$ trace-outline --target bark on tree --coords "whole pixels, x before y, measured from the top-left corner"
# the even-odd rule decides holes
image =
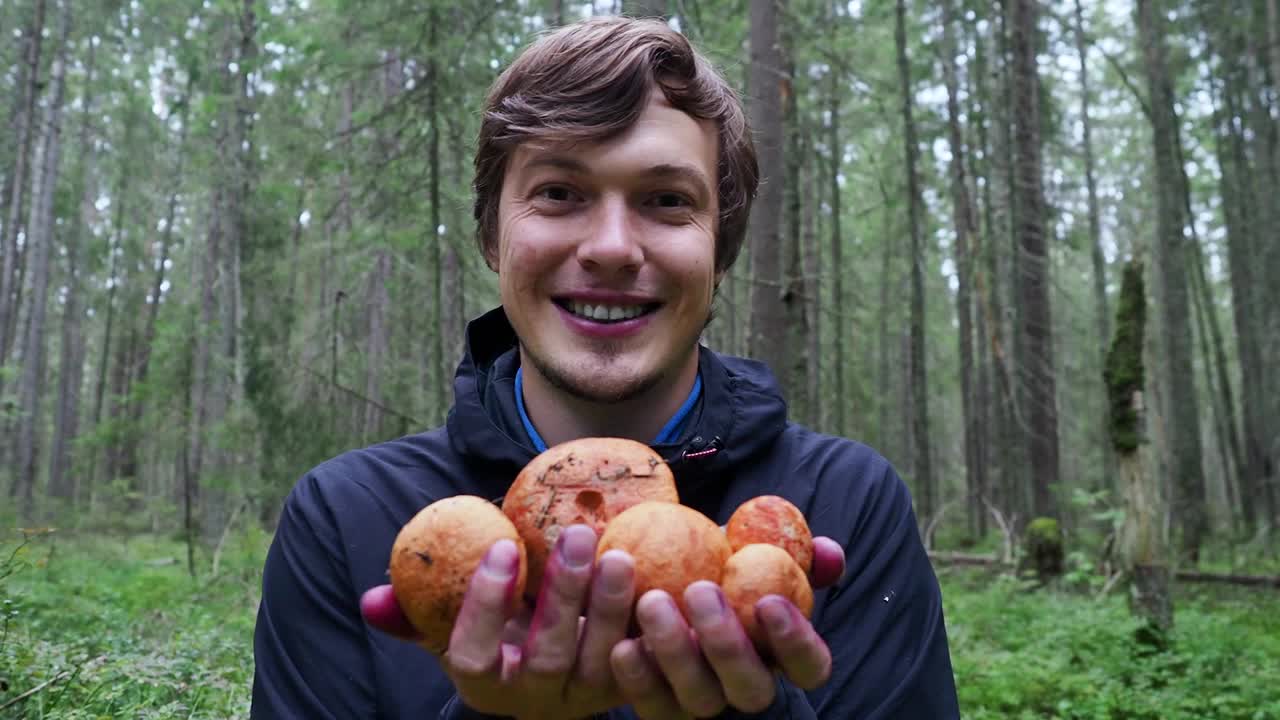
[[[782,299],[785,320],[788,330],[787,343],[793,349],[789,354],[789,365],[781,371],[788,376],[788,385],[791,389],[789,402],[796,416],[812,426],[811,405],[807,381],[809,322],[806,312],[807,284],[803,274],[802,257],[801,216],[802,212],[800,172],[804,151],[799,129],[796,125],[794,103],[787,103],[788,155],[786,159],[786,230],[784,241],[786,265]]]
[[[841,75],[834,62],[828,71],[829,85],[827,91],[829,174],[829,202],[831,210],[830,260],[831,294],[830,306],[834,317],[841,318],[847,305],[844,298],[843,275],[841,204],[841,190],[839,181],[843,160],[844,149],[840,133],[841,90]],[[831,432],[841,436],[847,433],[845,414],[845,334],[842,320],[833,323],[832,344],[832,374],[833,380]],[[834,2],[830,8],[828,41],[834,42],[838,13]],[[879,348],[887,348],[887,328],[882,328]],[[883,438],[886,423],[883,419],[878,428]],[[882,288],[887,288],[888,274],[882,276]]]
[[[958,338],[964,447],[968,528],[971,535],[977,535],[977,518],[982,515],[980,500],[985,494],[985,467],[982,460],[979,408],[975,394],[975,367],[973,347],[973,317],[971,295],[973,271],[973,246],[978,234],[975,214],[969,193],[965,159],[967,155],[961,128],[958,81],[955,56],[957,52],[955,34],[956,17],[954,0],[947,0],[943,8],[943,57],[944,81],[947,91],[947,113],[948,139],[951,155],[950,167],[957,275],[956,310],[958,322]]]
[[[1080,111],[1083,136],[1081,149],[1084,161],[1089,235],[1093,273],[1093,291],[1100,356],[1105,356],[1110,334],[1110,314],[1106,289],[1106,264],[1101,241],[1101,214],[1098,197],[1092,136],[1092,121],[1090,109],[1091,91],[1083,5],[1082,0],[1075,0],[1075,39],[1080,71]],[[1100,438],[1101,457],[1103,472],[1103,485],[1097,489],[1110,488],[1115,476],[1116,459],[1110,444],[1103,433]],[[1105,428],[1105,422],[1100,426]]]
[[[1043,188],[1040,107],[1040,84],[1036,55],[1039,7],[1037,0],[1013,0],[1011,24],[1013,104],[1015,159],[1015,222],[1019,247],[1016,278],[1019,303],[1019,335],[1024,352],[1019,353],[1017,388],[1020,396],[1017,406],[1025,420],[1027,472],[1032,479],[1032,509],[1037,517],[1056,517],[1058,513],[1052,493],[1059,481],[1059,448],[1049,260],[1045,224],[1045,205]]]
[[[32,23],[24,37],[25,61],[23,92],[15,130],[15,156],[13,169],[6,179],[9,183],[8,212],[0,239],[0,359],[0,366],[6,362],[11,348],[21,294],[16,286],[17,240],[24,203],[23,199],[26,186],[27,166],[31,159],[31,148],[33,144],[37,94],[40,86],[40,59],[46,0],[35,0]],[[0,390],[4,379],[0,376]]]
[[[1125,503],[1125,519],[1118,538],[1121,558],[1130,577],[1130,607],[1133,614],[1144,621],[1138,638],[1162,647],[1173,622],[1173,608],[1169,593],[1170,571],[1167,544],[1163,529],[1168,505],[1159,480],[1151,471],[1145,437],[1145,411],[1143,397],[1145,378],[1144,345],[1146,300],[1140,261],[1134,260],[1125,265],[1114,336],[1104,371],[1111,413],[1110,435],[1118,457]]]
[[[13,329],[17,323],[19,300],[22,295],[17,288],[18,242],[18,229],[22,223],[23,194],[27,189],[27,165],[31,159],[31,149],[35,135],[32,131],[36,118],[36,98],[40,84],[40,53],[45,24],[45,0],[36,0],[32,21],[23,43],[26,57],[22,99],[15,128],[13,173],[9,173],[9,215],[4,224],[4,236],[0,236],[0,252],[4,259],[0,267],[0,365],[4,364],[13,343]],[[4,380],[0,378],[0,388],[4,388]]]
[[[785,396],[789,396],[787,384],[787,345],[776,340],[786,336],[786,318],[782,302],[783,278],[781,224],[786,177],[782,154],[784,140],[783,113],[791,88],[778,35],[778,0],[751,0],[749,5],[750,21],[750,80],[751,96],[748,106],[752,126],[757,136],[757,148],[761,183],[754,206],[749,239],[752,264],[750,355],[763,362],[778,376]]]
[[[1265,438],[1269,437],[1259,325],[1261,298],[1255,272],[1254,238],[1259,221],[1257,210],[1250,201],[1249,177],[1252,171],[1243,134],[1243,115],[1240,105],[1242,74],[1237,58],[1225,50],[1239,42],[1232,29],[1220,30],[1215,45],[1221,48],[1222,78],[1221,92],[1215,105],[1216,147],[1221,172],[1220,191],[1223,201],[1226,238],[1227,269],[1232,289],[1232,319],[1234,324],[1237,355],[1241,373],[1242,444],[1240,474],[1241,495],[1262,502],[1243,502],[1241,509],[1245,528],[1253,531],[1261,514],[1264,523],[1267,516],[1267,494],[1264,490],[1266,450]]]
[[[914,486],[920,519],[931,519],[934,509],[935,494],[929,428],[927,373],[925,354],[925,302],[923,272],[925,253],[920,216],[922,202],[917,171],[918,143],[913,113],[913,95],[906,43],[905,0],[898,0],[896,6],[895,37],[904,129],[904,144],[907,182],[908,222],[911,256],[910,344],[909,359],[911,392]]]
[[[20,415],[16,479],[19,487],[20,512],[28,521],[34,517],[34,489],[38,481],[38,457],[43,424],[42,420],[46,358],[45,328],[48,303],[54,220],[53,201],[61,154],[61,132],[67,53],[72,17],[72,2],[64,0],[59,25],[58,52],[51,67],[49,94],[41,127],[43,131],[37,165],[33,169],[31,203],[26,235],[32,253],[31,302],[28,330],[23,343],[23,366],[19,389],[19,409]]]
[[[1160,349],[1163,360],[1161,382],[1174,491],[1173,508],[1175,521],[1181,528],[1181,553],[1194,566],[1207,528],[1199,421],[1193,381],[1187,286],[1187,223],[1181,186],[1182,168],[1179,158],[1178,121],[1174,106],[1175,101],[1164,42],[1164,10],[1159,0],[1137,0],[1138,26],[1149,92],[1156,166],[1158,267],[1156,274],[1161,302]]]
[[[86,220],[93,211],[95,186],[91,179],[95,169],[97,156],[92,139],[92,127],[95,109],[95,75],[97,43],[89,41],[75,177],[73,196],[78,198],[77,210],[72,215],[70,226],[64,242],[66,261],[65,282],[66,296],[62,317],[58,381],[58,397],[55,407],[54,428],[50,455],[49,494],[67,505],[75,505],[78,501],[78,475],[69,473],[73,463],[72,445],[79,434],[80,395],[84,369],[85,339],[82,327],[82,302],[81,253]]]
[[[378,400],[382,398],[381,379],[385,371],[385,359],[389,353],[388,320],[390,300],[387,290],[387,284],[391,271],[390,257],[388,251],[380,249],[375,253],[374,266],[369,278],[365,304],[368,333],[365,357],[365,371],[366,375],[364,393],[367,398]],[[380,407],[372,403],[366,403],[363,408],[362,435],[366,443],[371,443],[382,439],[382,413]]]
[[[634,17],[655,17],[665,19],[667,16],[669,4],[666,0],[627,0],[624,4],[624,13]]]

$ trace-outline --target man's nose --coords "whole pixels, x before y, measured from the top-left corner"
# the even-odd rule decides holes
[[[605,196],[594,209],[592,221],[585,236],[579,243],[577,253],[579,261],[585,267],[599,271],[611,272],[624,269],[631,270],[639,267],[645,261],[638,224],[639,218],[629,206],[625,198]]]

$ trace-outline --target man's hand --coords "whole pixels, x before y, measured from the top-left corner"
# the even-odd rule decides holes
[[[516,716],[523,720],[581,718],[629,702],[645,720],[712,715],[729,705],[747,711],[762,709],[772,703],[775,687],[771,669],[762,661],[731,611],[719,611],[724,596],[712,582],[693,583],[684,593],[691,611],[692,627],[684,621],[668,594],[658,591],[647,592],[635,608],[643,639],[626,639],[634,591],[632,558],[622,551],[605,552],[591,573],[596,538],[588,526],[576,526],[563,530],[551,559],[532,616],[508,617],[517,568],[518,551],[508,540],[495,544],[473,577],[442,664],[466,704],[478,711]],[[787,600],[773,596],[761,600],[756,609],[771,638],[774,665],[798,686],[807,689],[821,685],[830,673],[830,652],[806,619]],[[398,607],[389,584],[370,589],[361,599],[361,610],[369,625],[411,642],[418,636]],[[833,540],[817,537],[810,580],[817,589],[836,583],[844,573],[844,552]],[[776,630],[776,620],[786,620],[786,629]]]
[[[647,593],[637,602],[636,615],[644,635],[641,639],[625,640],[616,645],[609,657],[621,691],[642,718],[649,720],[714,716],[729,706],[747,712],[761,712],[775,700],[774,675],[754,647],[717,585],[704,580],[691,584],[683,594],[691,617],[687,623],[670,594],[656,590]],[[827,681],[832,667],[830,650],[795,606],[781,596],[768,596],[758,601],[755,610],[768,635],[773,663],[792,683],[804,689],[814,689]],[[844,573],[844,553],[838,544],[828,538],[815,538],[815,557],[810,579],[817,588],[836,583]]]
[[[623,703],[608,663],[611,649],[625,637],[633,599],[633,562],[626,553],[611,550],[594,563],[596,544],[595,532],[583,524],[564,528],[549,562],[531,619],[509,616],[518,568],[518,550],[511,540],[495,543],[473,576],[441,664],[453,682],[462,701],[475,710],[529,720],[582,718]],[[415,636],[386,585],[367,592],[362,600],[362,611],[369,624],[411,641]]]

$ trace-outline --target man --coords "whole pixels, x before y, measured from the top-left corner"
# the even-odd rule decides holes
[[[919,539],[908,493],[886,460],[862,445],[790,424],[773,375],[759,363],[719,355],[699,345],[717,287],[739,252],[757,182],[755,155],[740,103],[719,75],[678,34],[661,23],[613,18],[581,22],[540,38],[497,80],[486,103],[476,158],[475,207],[481,251],[499,279],[502,307],[470,323],[467,351],[455,378],[455,403],[443,428],[338,456],[309,472],[289,495],[266,564],[255,644],[254,717],[520,718],[526,720],[722,717],[865,719],[959,717],[937,582]],[[811,622],[780,596],[762,599],[755,609],[771,640],[767,659],[756,652],[714,583],[697,582],[685,592],[690,618],[661,590],[634,599],[632,558],[613,551],[594,561],[596,536],[584,525],[562,531],[535,607],[512,619],[504,611],[515,573],[516,549],[508,540],[494,544],[472,581],[446,653],[438,658],[418,647],[385,582],[394,535],[420,508],[441,497],[464,493],[497,499],[536,452],[571,438],[605,435],[642,439],[670,461],[682,501],[723,524],[740,503],[765,493],[785,496],[805,512],[816,538],[815,595]],[[633,605],[639,637],[628,634]]]

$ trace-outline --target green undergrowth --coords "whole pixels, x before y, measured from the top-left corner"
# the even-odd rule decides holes
[[[268,538],[257,532],[228,540],[215,577],[208,557],[197,556],[198,577],[188,575],[184,545],[166,538],[147,536],[128,539],[55,533],[31,539],[14,555],[22,537],[0,535],[0,706],[39,686],[39,691],[0,710],[2,719],[161,718],[247,718],[252,675],[252,632],[261,564]],[[1098,583],[1061,584],[1080,590],[1044,589],[1029,591],[1028,584],[983,570],[939,568],[956,679],[965,720],[1013,718],[1196,720],[1280,720],[1280,592],[1219,586],[1178,585],[1172,650],[1148,655],[1132,641],[1135,624],[1128,614],[1121,587],[1096,600]]]
[[[194,579],[187,571],[185,545],[162,538],[67,537],[55,533],[28,540],[0,538],[0,562],[8,565],[9,576],[0,580],[0,603],[6,616],[0,631],[0,707],[38,686],[41,690],[0,710],[0,718],[61,719],[100,718],[247,718],[252,668],[252,632],[264,538],[259,535],[228,540],[223,550],[218,574],[214,577],[207,557]]]
[[[1138,624],[1128,614],[1123,587],[1101,596],[1054,590],[1028,591],[1025,583],[983,571],[940,569],[953,664],[964,717],[973,720],[1004,718],[1050,718],[1092,720],[1280,720],[1280,592],[1219,586],[1178,585],[1175,594],[1175,623],[1170,651],[1152,654],[1132,640]]]

